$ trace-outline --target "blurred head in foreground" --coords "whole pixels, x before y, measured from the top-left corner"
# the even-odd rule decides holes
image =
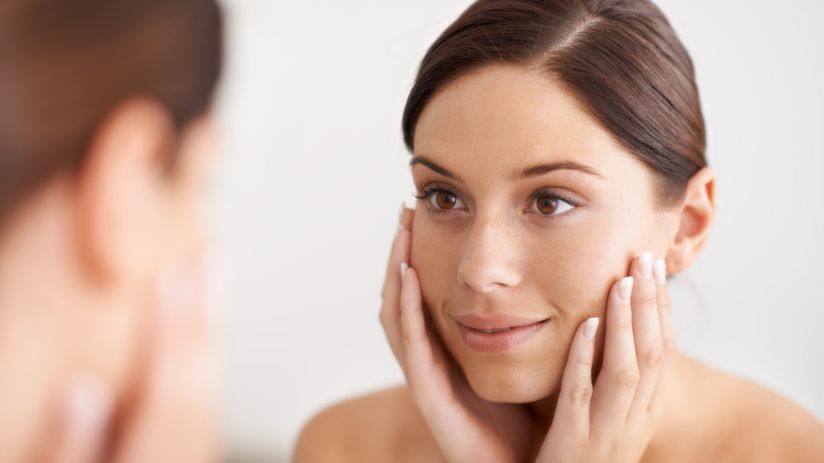
[[[112,390],[116,408],[133,391],[132,383],[139,379],[142,354],[150,343],[151,308],[165,277],[198,264],[202,250],[199,206],[214,142],[210,107],[221,67],[222,22],[220,10],[213,0],[4,0],[0,6],[0,341],[0,416],[0,449],[16,461],[32,458],[24,449],[34,445],[53,412],[50,397],[71,376],[93,375]]]

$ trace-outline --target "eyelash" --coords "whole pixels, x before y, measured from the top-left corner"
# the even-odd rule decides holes
[[[413,195],[417,200],[426,201],[427,211],[432,214],[442,214],[450,212],[452,209],[444,209],[432,207],[429,201],[433,195],[441,192],[449,194],[454,196],[460,200],[460,195],[449,189],[440,186],[432,185],[427,185],[424,189],[419,188],[417,194]],[[562,201],[572,206],[572,209],[557,215],[548,215],[538,212],[538,215],[548,219],[566,215],[583,205],[580,201],[574,200],[553,190],[545,189],[535,192],[530,199],[530,206],[539,198],[544,197],[548,197],[553,199]]]

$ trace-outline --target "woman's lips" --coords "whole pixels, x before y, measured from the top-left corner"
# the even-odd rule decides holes
[[[550,319],[532,319],[521,317],[502,315],[483,317],[475,315],[453,316],[457,324],[460,336],[470,349],[483,353],[498,353],[507,351],[524,342],[544,326]]]

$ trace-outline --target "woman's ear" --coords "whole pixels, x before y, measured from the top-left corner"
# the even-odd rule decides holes
[[[666,258],[668,272],[672,274],[682,272],[692,265],[704,247],[715,216],[715,175],[710,169],[705,167],[692,176],[688,183],[683,199],[678,205],[675,211],[678,222],[677,231],[671,242]]]
[[[76,178],[77,229],[81,264],[90,271],[92,278],[99,281],[133,279],[137,273],[145,272],[152,259],[159,254],[162,244],[161,236],[164,220],[164,190],[169,192],[167,172],[176,137],[173,122],[165,107],[154,101],[146,99],[132,99],[121,104],[109,113],[97,130],[88,149],[84,162]]]

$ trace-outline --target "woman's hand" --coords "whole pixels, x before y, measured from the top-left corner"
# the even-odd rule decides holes
[[[496,463],[522,461],[526,458],[533,439],[529,415],[525,407],[519,405],[492,403],[479,398],[467,383],[458,367],[453,365],[437,335],[427,328],[418,277],[414,269],[406,267],[410,257],[411,229],[414,211],[403,208],[401,215],[400,226],[393,245],[382,295],[383,302],[380,315],[381,322],[392,350],[405,375],[409,389],[417,406],[448,462],[492,462]]]
[[[158,285],[158,294],[153,312],[153,329],[150,334],[139,384],[125,405],[124,410],[114,410],[111,395],[102,385],[92,379],[81,379],[70,385],[65,398],[62,412],[58,414],[52,446],[45,460],[51,463],[93,463],[104,461],[119,463],[164,462],[201,463],[218,461],[221,457],[218,416],[218,398],[217,352],[212,318],[205,306],[203,279],[200,274],[169,274]]]
[[[634,462],[639,460],[649,441],[661,405],[656,386],[666,363],[667,355],[674,347],[663,261],[656,262],[654,279],[651,254],[632,262],[631,277],[620,280],[611,288],[607,312],[604,363],[596,386],[592,386],[592,369],[598,320],[590,319],[581,325],[572,342],[553,422],[538,455],[538,462]],[[525,406],[487,402],[476,395],[446,352],[438,336],[427,327],[418,277],[414,269],[407,267],[414,211],[403,209],[399,231],[394,242],[384,287],[381,321],[391,347],[404,373],[413,399],[447,460],[451,462],[508,462],[527,461],[533,453],[534,422]]]
[[[671,307],[666,284],[666,271],[663,260],[653,261],[652,253],[646,253],[631,263],[631,276],[618,281],[611,289],[606,316],[606,333],[603,364],[594,388],[592,382],[592,366],[595,353],[595,330],[591,321],[586,322],[578,329],[572,343],[552,424],[537,459],[538,462],[639,462],[650,440],[662,406],[661,389],[657,387],[675,348],[674,333],[671,320]]]

